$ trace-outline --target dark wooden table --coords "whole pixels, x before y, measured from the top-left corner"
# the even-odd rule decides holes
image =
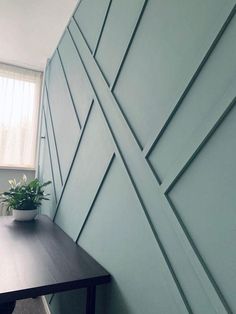
[[[34,221],[28,222],[20,222],[14,221],[12,217],[0,217],[0,303],[10,302],[16,300],[34,297],[47,294],[65,291],[81,288],[87,288],[87,296],[86,313],[89,314],[95,313],[95,304],[96,286],[102,284],[108,283],[110,279],[109,273],[81,248],[76,244],[55,224],[47,217],[47,216],[39,215]]]

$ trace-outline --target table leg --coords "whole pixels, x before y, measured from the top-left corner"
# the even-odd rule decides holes
[[[11,301],[13,302],[0,303],[0,314],[9,314],[13,313],[16,303],[16,301]]]
[[[96,286],[89,286],[91,287],[87,287],[87,293],[86,310],[86,314],[95,314],[95,310],[96,294]]]

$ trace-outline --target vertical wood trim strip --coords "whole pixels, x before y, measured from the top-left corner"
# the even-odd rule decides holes
[[[45,88],[48,102],[48,106],[49,112],[50,118],[49,116],[52,126],[53,135],[56,151],[56,153],[58,165],[60,177],[61,183],[63,186],[63,181],[61,169],[59,155],[58,150],[57,143],[56,139],[54,126],[52,116],[50,103],[48,91],[47,85],[45,82]]]
[[[49,138],[48,133],[47,121],[46,119],[45,110],[43,107],[43,113],[45,124],[46,135],[46,139],[45,139],[47,142],[49,154],[50,164],[52,176],[53,181],[52,184],[53,184],[54,196],[57,203],[57,198],[55,184],[55,179],[54,172],[53,168],[52,161],[51,151]]]
[[[43,102],[45,91],[45,86],[44,88],[46,77],[46,70],[44,70],[43,74],[43,78],[41,82],[40,100],[38,113],[38,122],[37,135],[36,137],[37,141],[35,155],[35,159],[36,167],[35,176],[37,179],[39,172],[39,166],[40,168],[39,161],[41,149],[41,141],[42,123],[42,117],[43,109],[44,105]],[[48,64],[48,59],[47,62],[45,69],[46,69]]]
[[[41,135],[42,129],[43,113],[44,103],[43,105],[43,100],[45,92],[44,89],[45,76],[44,74],[43,83],[42,82],[43,89],[41,95],[41,99],[39,111],[39,118],[37,140],[37,148],[36,163],[37,167],[35,173],[35,177],[38,178],[40,170],[40,159],[41,147],[42,141],[41,143],[42,138]]]

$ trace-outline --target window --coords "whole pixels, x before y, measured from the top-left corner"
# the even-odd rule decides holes
[[[38,122],[38,116],[42,73],[0,63],[0,167],[20,168],[29,169],[34,169],[35,167],[37,130]]]

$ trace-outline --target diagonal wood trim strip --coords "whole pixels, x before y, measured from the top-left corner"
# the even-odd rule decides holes
[[[111,167],[114,159],[115,159],[115,154],[113,153],[111,158],[108,164],[105,172],[100,183],[99,184],[98,188],[95,195],[94,196],[88,211],[87,215],[81,228],[79,231],[78,235],[75,242],[78,243],[80,237],[87,222],[94,205],[101,189],[106,178],[107,174],[108,174]]]
[[[195,280],[195,283],[201,291],[203,284],[208,295],[205,294],[206,302],[210,302],[211,306],[222,313],[227,313],[229,308],[226,302],[221,303],[224,298],[221,292],[216,289],[209,278],[202,265],[193,247],[187,238],[181,226],[166,197],[161,190],[154,176],[150,176],[150,168],[146,162],[145,158],[136,143],[133,137],[129,137],[129,142],[133,149],[127,150],[124,146],[126,141],[122,140],[123,136],[127,137],[130,132],[129,127],[125,124],[123,116],[116,105],[117,104],[96,64],[92,55],[89,57],[89,51],[81,35],[80,40],[80,51],[77,46],[69,29],[71,36],[77,50],[78,54],[86,72],[99,104],[101,107],[117,148],[118,155],[120,155],[140,202],[141,203],[148,221],[159,246],[162,251],[166,263],[172,276],[171,265],[166,259],[173,253],[168,247],[172,247],[173,243],[177,246],[181,247],[179,254],[183,248],[189,259],[190,267],[194,268],[192,280]],[[178,286],[177,278],[173,278],[186,307],[190,310],[185,297],[181,292],[182,288]],[[162,228],[164,225],[169,228],[168,235],[164,236],[167,231]],[[86,64],[81,56],[86,53]],[[161,241],[155,230],[162,234]],[[135,165],[139,165],[139,171],[137,171]],[[146,182],[145,187],[140,183]],[[171,233],[173,237],[169,243]],[[187,280],[183,276],[181,280]],[[116,121],[119,120],[119,127]],[[149,199],[144,196],[149,195]],[[179,256],[180,260],[184,256]],[[153,193],[151,198],[150,193]]]
[[[219,41],[223,35],[229,24],[235,15],[236,11],[236,4],[231,11],[228,17],[222,26],[219,32],[209,48],[201,62],[192,77],[188,85],[187,85],[180,98],[170,113],[168,118],[165,122],[163,126],[158,130],[155,133],[151,138],[143,149],[143,153],[146,158],[148,158],[153,149],[160,138],[165,131],[171,121],[191,88],[198,76],[214,50]]]
[[[56,208],[55,214],[54,215],[53,220],[54,222],[58,211],[59,206],[65,190],[72,168],[77,154],[81,141],[89,119],[90,114],[92,110],[94,102],[94,100],[92,100],[90,107],[87,114],[86,119],[81,131],[77,146],[71,163],[68,173],[63,186],[62,191],[59,198]]]

